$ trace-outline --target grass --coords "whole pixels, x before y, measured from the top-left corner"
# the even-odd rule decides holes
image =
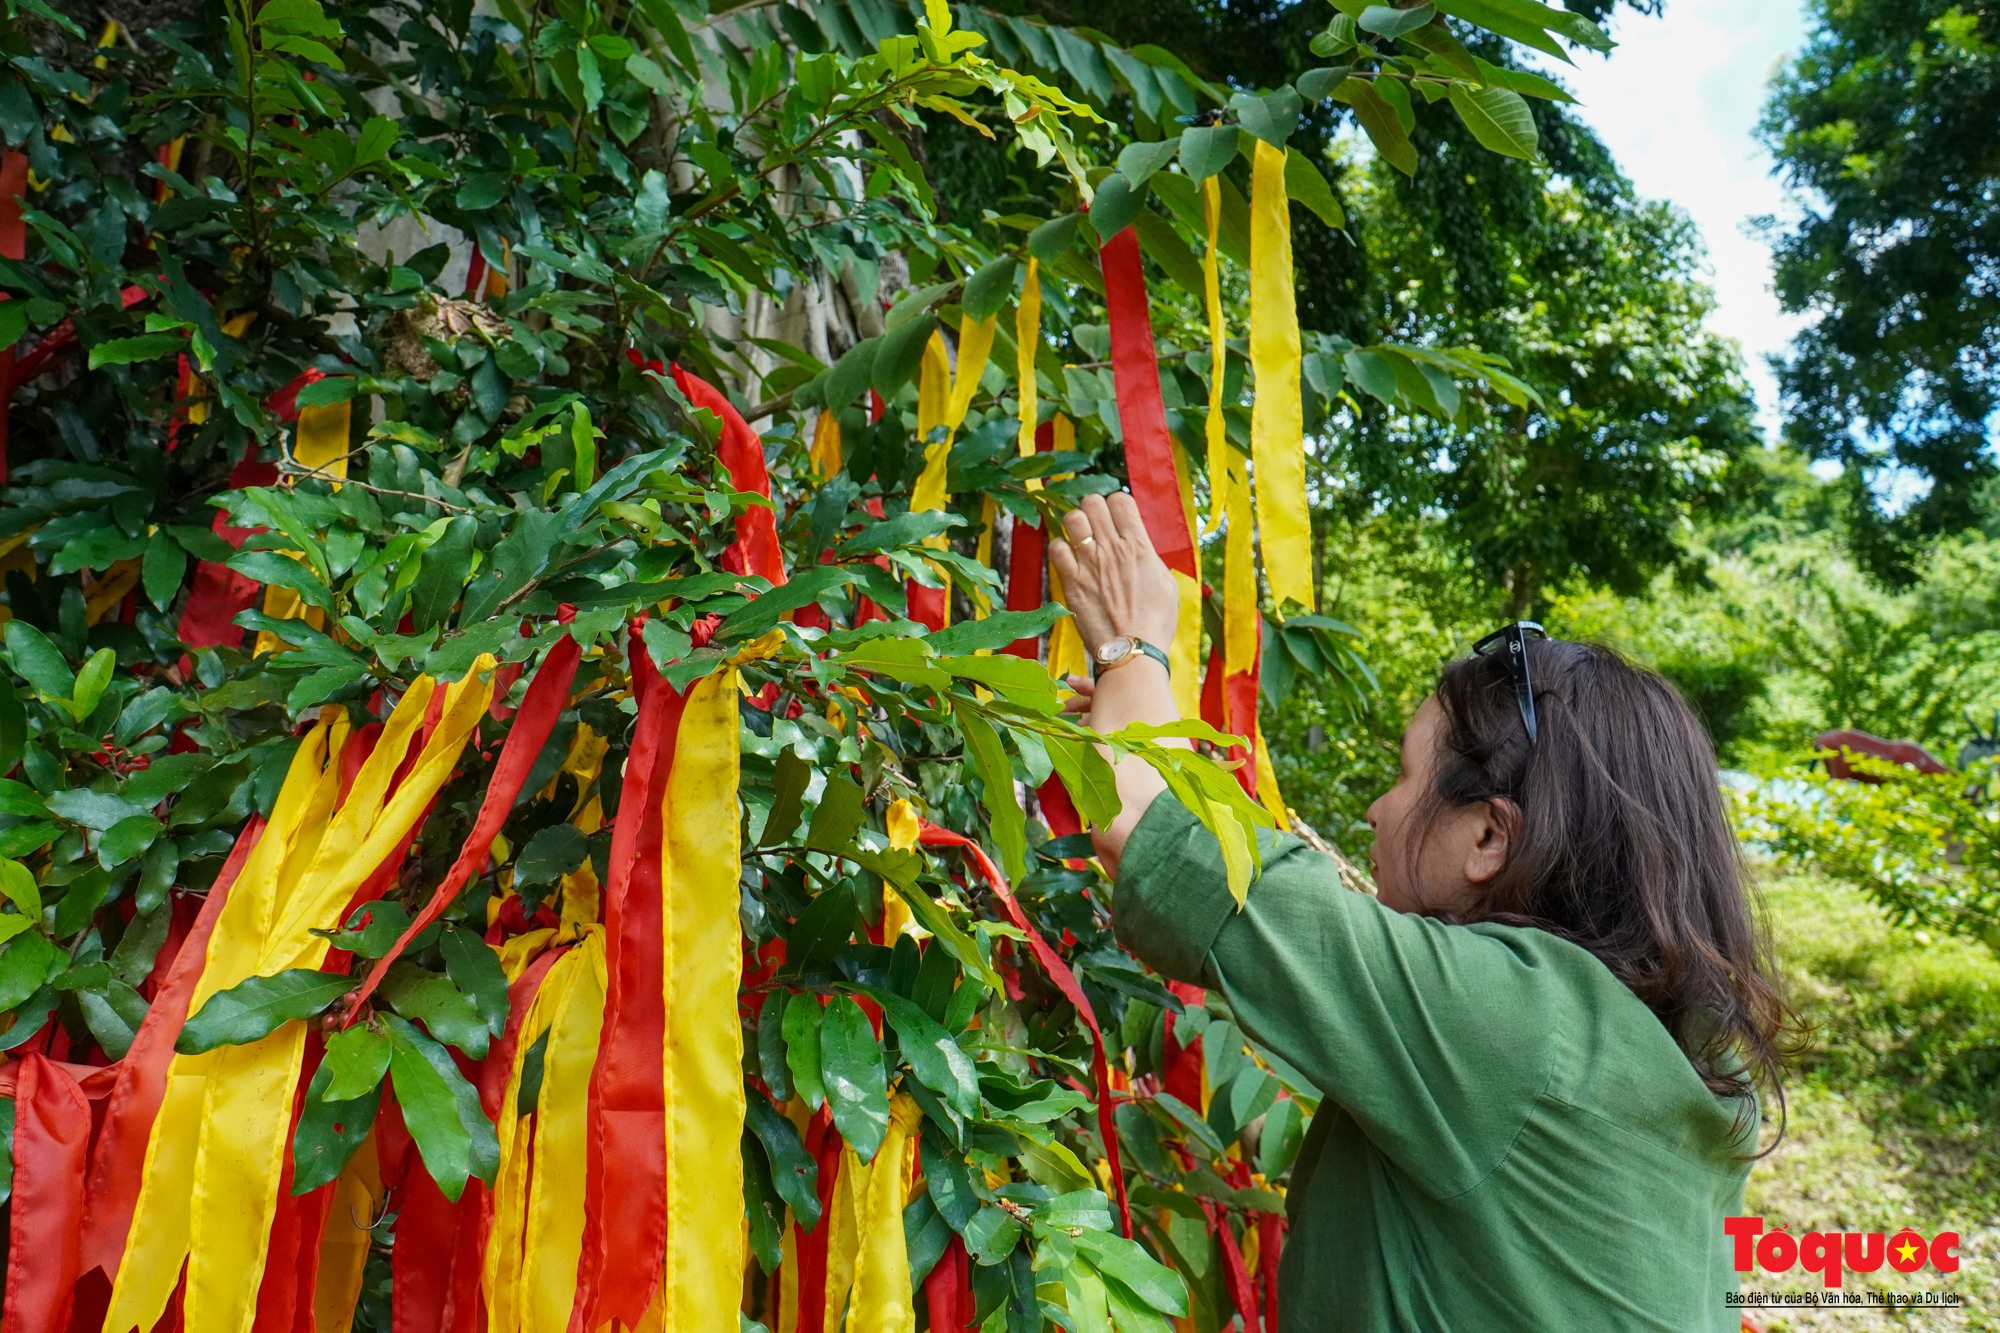
[[[1845,1290],[1956,1291],[1966,1300],[1963,1310],[1922,1308],[1903,1314],[1861,1309],[1773,1311],[1761,1317],[1768,1333],[1922,1329],[1930,1333],[2000,1333],[2000,959],[1981,946],[1894,930],[1859,892],[1813,878],[1772,879],[1764,891],[1789,998],[1813,1030],[1811,1044],[1789,1082],[1789,1121],[1783,1143],[1753,1169],[1745,1204],[1749,1212],[1801,1235],[1808,1230],[1961,1232],[1960,1272],[1848,1276]],[[1744,1290],[1798,1291],[1819,1281],[1796,1269],[1789,1274],[1745,1274]]]

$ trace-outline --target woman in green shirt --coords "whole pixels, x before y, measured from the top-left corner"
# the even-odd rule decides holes
[[[1669,684],[1603,648],[1546,640],[1536,627],[1509,626],[1482,652],[1449,665],[1403,735],[1401,780],[1369,809],[1379,899],[1343,890],[1332,862],[1287,835],[1264,838],[1262,871],[1240,912],[1228,892],[1218,845],[1140,760],[1116,766],[1123,813],[1094,835],[1101,862],[1116,878],[1113,918],[1121,941],[1164,976],[1220,990],[1243,1030],[1308,1076],[1326,1097],[1293,1170],[1279,1295],[1283,1333],[1525,1333],[1737,1330],[1736,1279],[1723,1219],[1738,1212],[1759,1129],[1757,1087],[1774,1088],[1787,1016],[1763,957],[1705,730]],[[1071,678],[1096,729],[1178,719],[1161,648],[1174,642],[1177,596],[1130,496],[1086,499],[1053,552],[1084,642],[1100,646],[1096,684]]]

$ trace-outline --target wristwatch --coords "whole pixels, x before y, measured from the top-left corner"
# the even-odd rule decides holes
[[[1141,655],[1150,657],[1171,671],[1168,655],[1161,649],[1137,637],[1120,636],[1100,645],[1093,654],[1094,662],[1093,679],[1104,671],[1129,663]]]

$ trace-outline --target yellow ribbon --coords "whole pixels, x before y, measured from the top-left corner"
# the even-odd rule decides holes
[[[352,1157],[338,1180],[320,1244],[318,1277],[313,1296],[315,1329],[337,1329],[350,1327],[362,1286],[376,1212],[383,1198],[375,1134],[371,1131]]]
[[[847,1327],[849,1333],[914,1333],[915,1315],[902,1214],[907,1190],[909,1147],[921,1121],[921,1110],[907,1094],[897,1093],[891,1100],[889,1127],[879,1150],[867,1169],[866,1181],[859,1199],[859,1222],[852,1298]]]
[[[1301,394],[1301,343],[1295,305],[1289,205],[1284,182],[1286,151],[1257,139],[1254,158],[1251,209],[1250,358],[1256,388],[1251,427],[1252,457],[1256,473],[1255,500],[1265,568],[1275,606],[1282,608],[1289,600],[1310,609],[1315,605],[1306,483]]]
[[[1040,319],[1041,299],[1037,260],[1030,255],[1025,274],[1022,295],[1015,315],[1016,377],[1019,424],[1017,451],[1020,457],[1031,457],[1036,451],[1036,433],[1038,421],[1037,382],[1035,365],[1040,346]],[[1029,478],[1026,484],[1030,491],[1042,489],[1041,478]]]
[[[602,932],[593,928],[581,945],[556,963],[544,984],[546,988],[565,972],[544,1055],[544,1077],[533,1132],[533,1165],[519,1255],[489,1247],[488,1273],[497,1262],[505,1264],[504,1281],[495,1281],[495,1305],[506,1299],[514,1324],[490,1323],[491,1329],[512,1333],[565,1333],[574,1301],[584,1225],[588,1143],[587,1098],[603,1020],[606,970]]]
[[[169,1067],[166,1093],[150,1133],[126,1253],[117,1273],[104,1327],[107,1333],[151,1327],[159,1320],[179,1280],[190,1239],[191,1209],[206,1087],[220,1051],[174,1058]],[[257,948],[268,927],[277,875],[314,808],[329,804],[313,800],[330,770],[337,782],[339,749],[348,731],[343,713],[331,721],[323,717],[299,744],[263,835],[241,869],[211,937],[205,968],[189,1004],[192,1014],[215,992],[236,984],[254,972]],[[245,1278],[253,1299],[257,1281]]]
[[[105,1328],[115,1331],[156,1322],[187,1258],[185,1317],[190,1327],[246,1333],[255,1319],[257,1287],[264,1267],[303,1051],[305,1024],[295,1021],[252,1043],[174,1059],[168,1099],[149,1139],[146,1176]],[[193,1013],[211,996],[252,976],[320,966],[329,945],[309,928],[333,926],[354,892],[400,843],[450,776],[491,696],[494,660],[486,655],[447,694],[440,722],[394,796],[387,791],[421,726],[436,682],[422,677],[404,697],[343,798],[340,792],[341,755],[350,730],[344,711],[328,709],[295,757],[266,833],[247,862],[222,912],[191,1007]]]
[[[817,419],[809,456],[815,475],[827,479],[840,471],[843,465],[842,438],[836,413],[822,410]]]
[[[696,683],[685,703],[665,799],[666,980],[667,1234],[663,1327],[693,1332],[732,1329],[741,1298],[748,1241],[735,1219],[743,1190],[740,1144],[745,1115],[742,1039],[736,1004],[742,964],[738,846],[739,714],[734,670],[723,670]],[[716,1210],[726,1201],[731,1220],[718,1226]]]
[[[1203,182],[1203,204],[1207,242],[1203,260],[1204,287],[1211,345],[1208,410],[1205,428],[1206,451],[1213,489],[1227,437],[1223,408],[1227,363],[1226,324],[1219,280],[1219,228],[1221,205],[1218,177],[1210,177]],[[1212,535],[1220,529],[1224,515],[1219,496],[1212,488],[1209,519],[1203,530],[1203,536]]]
[[[947,433],[940,442],[926,444],[926,465],[913,489],[911,511],[940,509],[945,504],[949,454],[956,431],[962,425],[990,356],[998,314],[964,325],[958,351],[958,366],[955,378],[950,369],[942,332],[934,332],[925,349],[920,378],[918,409],[918,434],[927,441],[935,429],[942,426]]]
[[[1282,798],[1274,768],[1259,724],[1254,730],[1255,769],[1257,778],[1259,800],[1273,816],[1278,829],[1288,832],[1290,813]]]
[[[852,1291],[861,1241],[860,1227],[865,1211],[865,1175],[863,1166],[852,1148],[843,1146],[838,1158],[838,1166],[828,1215],[820,1223],[829,1228],[822,1328],[830,1333],[842,1328],[842,1320]]]
[[[1202,619],[1201,611],[1202,587],[1200,580],[1176,568],[1174,574],[1178,596],[1177,629],[1169,654],[1170,686],[1183,717],[1198,717],[1200,712]],[[1190,466],[1183,445],[1175,438],[1171,443],[1175,473],[1181,499],[1183,519],[1188,528],[1192,549],[1199,552]]]
[[[315,469],[322,478],[346,478],[352,402],[300,408],[292,458],[300,467]],[[262,610],[274,619],[302,618],[315,628],[324,628],[325,615],[319,607],[307,607],[297,591],[275,585],[267,585]],[[258,631],[253,653],[270,654],[285,650],[289,646],[269,631]]]

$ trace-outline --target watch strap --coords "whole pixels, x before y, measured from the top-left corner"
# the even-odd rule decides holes
[[[1126,636],[1133,645],[1135,655],[1141,654],[1150,657],[1171,673],[1171,663],[1166,651],[1136,636]],[[1097,678],[1106,667],[1092,659],[1092,679]],[[1121,658],[1117,666],[1130,661],[1132,657]]]

